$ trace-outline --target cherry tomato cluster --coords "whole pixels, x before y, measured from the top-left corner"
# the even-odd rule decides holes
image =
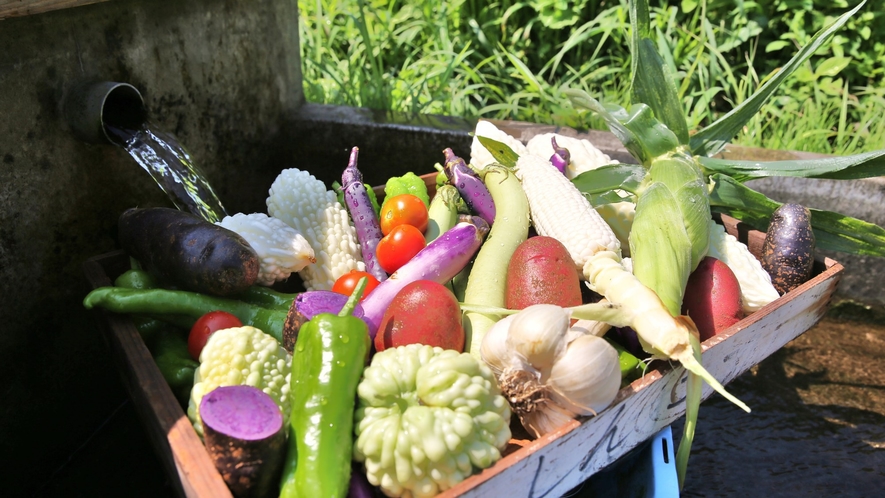
[[[421,199],[414,195],[408,194],[400,194],[389,199],[383,204],[380,214],[380,228],[384,236],[379,243],[376,249],[376,257],[379,264],[390,275],[407,262],[426,245],[424,234],[428,226],[429,218],[427,207]]]
[[[430,221],[427,207],[419,197],[411,194],[401,194],[385,200],[380,213],[380,226],[383,237],[376,246],[376,257],[379,264],[384,271],[391,274],[411,259],[426,245],[424,234]],[[366,272],[354,270],[340,277],[333,286],[333,291],[350,296],[360,278],[365,277],[369,280],[363,295],[364,299],[379,283],[378,279]]]

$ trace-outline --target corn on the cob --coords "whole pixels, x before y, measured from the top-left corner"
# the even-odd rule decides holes
[[[740,286],[742,307],[746,314],[751,314],[777,299],[779,295],[773,284],[770,276],[764,269],[759,260],[752,255],[747,246],[725,231],[723,226],[716,224],[711,227],[708,255],[718,259],[722,261],[734,271]]]
[[[609,164],[617,164],[618,160],[613,160],[593,145],[590,141],[553,133],[547,133],[534,136],[527,142],[526,147],[529,154],[548,159],[554,152],[551,139],[555,137],[558,145],[569,151],[570,160],[565,172],[567,178],[572,179],[584,172]]]
[[[527,150],[524,144],[496,127],[495,125],[487,121],[482,120],[477,122],[471,147],[470,165],[475,169],[480,170],[493,163],[497,162],[490,152],[478,141],[477,137],[481,136],[490,138],[505,144],[513,150],[518,156],[527,155]]]
[[[314,250],[317,263],[306,267],[299,272],[307,290],[331,290],[334,283],[339,277],[352,270],[366,271],[354,226],[347,211],[337,200],[336,194],[326,188],[325,184],[307,172],[293,167],[282,171],[272,184],[267,200],[268,212],[272,217],[280,219],[303,235]]]
[[[579,270],[583,270],[583,263],[600,251],[620,252],[620,243],[610,228],[587,200],[566,177],[559,173],[549,160],[533,155],[522,155],[517,162],[515,171],[528,198],[532,222],[538,234],[555,238],[563,243],[569,251]]]

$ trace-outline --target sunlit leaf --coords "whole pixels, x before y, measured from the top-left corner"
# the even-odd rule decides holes
[[[516,166],[516,163],[519,157],[510,147],[503,143],[487,137],[477,136],[478,141],[485,147],[497,162],[504,166],[512,168]]]
[[[635,194],[646,173],[646,169],[638,165],[623,164],[619,163],[602,166],[598,168],[583,172],[571,180],[579,190],[586,194],[598,194],[617,189],[625,190]]]
[[[766,45],[765,50],[766,53],[780,50],[788,46],[790,44],[786,41],[782,40],[777,40],[771,42]]]
[[[881,176],[885,170],[885,150],[876,151],[848,156],[837,156],[813,159],[774,161],[738,161],[725,159],[698,157],[700,164],[709,171],[726,174],[740,182],[756,178],[784,176],[808,178],[837,179],[843,180],[869,178]]]
[[[815,75],[819,77],[828,76],[832,77],[836,75],[850,63],[852,59],[849,57],[830,57],[819,64],[815,70]]]
[[[636,104],[642,103],[649,106],[656,118],[667,126],[676,136],[680,144],[688,144],[688,131],[684,111],[669,67],[663,60],[657,50],[651,35],[648,5],[646,1],[631,1],[630,15],[633,34],[632,38],[631,93],[631,103]]]
[[[570,100],[575,107],[587,109],[597,113],[606,123],[612,133],[616,135],[630,153],[642,164],[647,166],[653,158],[675,149],[679,144],[677,137],[665,124],[657,120],[649,107],[644,104],[633,105],[629,110],[614,104],[603,105],[582,90],[570,89],[563,92]]]
[[[811,208],[811,220],[817,248],[822,249],[853,254],[885,257],[885,229],[874,224],[838,213]],[[713,212],[724,213],[737,219],[760,231],[767,231],[771,215],[781,204],[724,175],[715,174],[711,178],[714,184],[710,197],[711,208]]]

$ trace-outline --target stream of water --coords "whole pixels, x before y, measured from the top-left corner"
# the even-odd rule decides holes
[[[137,130],[130,130],[108,127],[108,131],[118,137],[124,148],[135,161],[150,175],[178,209],[192,213],[212,223],[219,221],[227,214],[221,202],[199,167],[195,164],[186,150],[173,135],[152,130],[147,124]]]

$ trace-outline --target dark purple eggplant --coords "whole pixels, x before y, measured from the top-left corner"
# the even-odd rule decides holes
[[[184,290],[219,296],[228,296],[245,291],[256,282],[259,270],[259,260],[255,251],[244,238],[232,231],[204,220],[195,215],[172,208],[151,207],[127,209],[119,218],[118,223],[120,245],[129,255],[139,261],[144,268],[164,281]]]
[[[810,210],[802,205],[788,203],[782,205],[773,212],[765,239],[762,246],[761,257],[762,266],[770,275],[775,289],[782,295],[797,287],[811,278],[814,260],[815,238],[812,228]]]

